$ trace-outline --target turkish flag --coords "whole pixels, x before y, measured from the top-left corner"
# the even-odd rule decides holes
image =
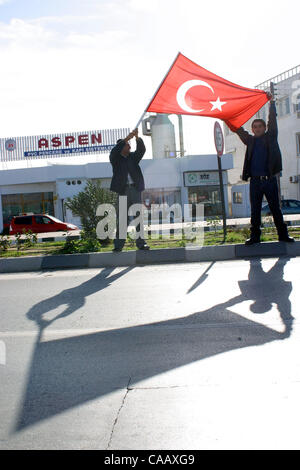
[[[145,111],[168,114],[181,114],[212,117],[226,121],[233,129],[238,129],[246,122],[262,107],[267,103],[269,99],[266,92],[256,89],[246,88],[228,81],[212,73],[193,62],[180,53],[179,53],[176,59],[148,107]]]

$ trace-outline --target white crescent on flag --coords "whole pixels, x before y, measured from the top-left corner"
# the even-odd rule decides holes
[[[203,111],[204,111],[204,109],[196,110],[190,107],[186,102],[186,94],[192,87],[199,86],[203,86],[209,88],[214,94],[214,90],[207,82],[200,80],[191,80],[184,82],[179,88],[176,97],[179,106],[185,111],[191,113],[199,113]]]

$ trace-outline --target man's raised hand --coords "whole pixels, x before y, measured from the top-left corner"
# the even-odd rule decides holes
[[[131,131],[128,135],[124,140],[127,141],[131,140],[136,134],[135,135],[135,131]]]

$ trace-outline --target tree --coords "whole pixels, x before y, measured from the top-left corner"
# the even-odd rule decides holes
[[[101,181],[99,180],[94,181],[88,180],[84,190],[80,192],[72,198],[67,198],[65,205],[67,208],[71,210],[74,216],[80,217],[81,223],[84,231],[83,236],[86,238],[97,238],[96,229],[98,222],[105,216],[96,216],[97,209],[100,204],[111,204],[116,206],[117,201],[117,197],[116,193],[101,187]]]

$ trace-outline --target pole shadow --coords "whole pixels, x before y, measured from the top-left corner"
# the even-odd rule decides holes
[[[131,385],[146,379],[197,361],[231,351],[249,347],[262,345],[275,341],[287,339],[291,335],[293,320],[289,298],[293,284],[283,280],[284,268],[289,259],[281,258],[269,272],[264,272],[261,265],[261,260],[251,260],[248,280],[238,282],[242,293],[225,302],[187,316],[176,319],[72,337],[41,342],[41,332],[38,336],[33,356],[23,401],[15,427],[16,432],[70,409],[120,389],[126,388],[129,377]],[[273,301],[277,304],[279,313],[285,326],[285,331],[281,333],[273,330],[255,321],[255,314],[262,314],[270,310]],[[252,300],[251,310],[253,314],[253,320],[247,319],[229,310],[235,305],[246,300]],[[44,329],[45,325],[41,319],[42,313],[33,307],[28,316],[37,323],[40,329]],[[45,312],[55,301],[53,297],[50,303],[41,303]],[[65,311],[64,315],[72,312],[78,303],[75,299],[74,304]],[[89,288],[89,281],[81,285]],[[66,298],[60,294],[58,302]]]

